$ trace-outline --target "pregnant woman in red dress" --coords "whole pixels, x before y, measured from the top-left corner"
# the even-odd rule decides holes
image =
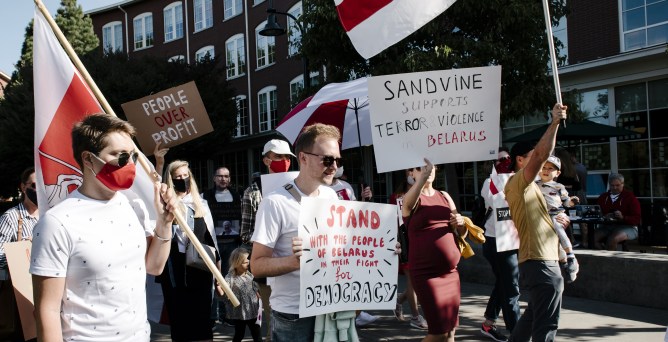
[[[409,170],[415,179],[415,185],[405,194],[402,214],[408,227],[409,239],[409,259],[413,286],[423,309],[428,325],[428,334],[422,341],[454,341],[455,329],[458,324],[458,315],[461,297],[459,276],[457,267],[461,254],[455,242],[455,234],[466,234],[462,216],[456,213],[456,207],[448,194],[434,189],[432,185],[435,175],[435,169],[432,163],[425,158],[426,165]]]

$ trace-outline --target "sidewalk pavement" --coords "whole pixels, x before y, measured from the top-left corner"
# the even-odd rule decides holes
[[[564,297],[557,340],[562,341],[602,341],[619,342],[623,341],[662,342],[668,325],[668,308],[663,310],[589,300],[580,298]],[[469,283],[461,283],[462,297],[460,309],[460,324],[456,332],[456,341],[491,341],[480,333],[480,327],[491,286]],[[408,322],[400,322],[394,317],[393,311],[368,311],[380,318],[368,326],[357,328],[361,341],[419,341],[426,335],[426,331],[411,328]],[[231,327],[219,324],[214,329],[214,341],[231,341],[235,330]],[[169,327],[152,323],[152,341],[170,341]],[[506,335],[502,318],[497,323],[500,330]],[[404,306],[404,315],[411,313],[406,302]],[[404,288],[404,277],[400,276],[400,289]],[[526,299],[522,296],[522,313],[526,306]],[[247,331],[244,341],[251,341],[250,332]],[[666,289],[647,289],[647,291],[663,291]]]

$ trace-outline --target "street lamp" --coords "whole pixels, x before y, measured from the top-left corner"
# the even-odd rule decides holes
[[[274,37],[283,35],[286,33],[286,29],[282,28],[278,23],[276,19],[276,13],[292,18],[300,32],[303,40],[305,33],[305,31],[303,27],[295,16],[289,13],[276,11],[273,7],[273,1],[270,1],[269,7],[267,10],[268,15],[267,19],[267,23],[263,29],[261,29],[258,33],[263,36],[269,36]],[[304,90],[306,94],[310,94],[310,87],[311,83],[309,70],[308,66],[309,62],[304,52],[302,50],[302,54],[304,85]]]

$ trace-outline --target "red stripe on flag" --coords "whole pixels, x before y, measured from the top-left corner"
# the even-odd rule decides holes
[[[368,0],[364,1],[356,0],[345,0],[337,6],[337,13],[338,11],[340,21],[347,33],[359,24],[367,19],[384,7],[392,2],[394,0]],[[416,6],[420,6],[417,3]]]
[[[305,127],[317,123],[332,125],[338,128],[342,133],[345,120],[345,114],[349,100],[342,100],[340,101],[330,102],[320,105],[313,113],[303,126]]]
[[[91,114],[102,112],[101,108],[79,75],[75,74],[59,106],[39,147],[42,172],[45,185],[61,185],[62,178],[71,175],[81,175],[78,165],[73,156],[71,134],[73,125]]]
[[[291,118],[296,115],[302,110],[307,107],[308,103],[310,102],[313,97],[314,96],[311,96],[301,102],[296,106],[287,114],[285,115],[277,125],[277,127],[288,121]]]

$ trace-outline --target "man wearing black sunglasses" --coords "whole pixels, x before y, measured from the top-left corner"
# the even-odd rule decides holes
[[[83,175],[82,185],[44,215],[35,228],[31,256],[37,337],[41,340],[48,338],[59,341],[67,340],[150,341],[150,328],[147,318],[145,283],[147,274],[161,274],[170,251],[173,216],[171,212],[179,204],[172,190],[158,183],[154,185],[154,205],[157,215],[156,225],[150,225],[144,202],[131,199],[119,190],[129,189],[134,181],[137,155],[133,141],[134,128],[127,122],[106,114],[89,115],[73,127],[72,134],[72,150]]]
[[[268,195],[261,201],[256,217],[255,230],[251,239],[254,243],[251,258],[251,267],[256,277],[273,277],[272,290],[270,300],[272,311],[272,341],[313,341],[315,317],[299,318],[300,288],[300,270],[301,241],[297,235],[300,212],[300,199],[305,196],[337,200],[337,194],[330,188],[340,159],[339,143],[340,133],[336,127],[322,124],[315,124],[304,128],[295,145],[295,150],[299,164],[299,174],[296,179]]]

